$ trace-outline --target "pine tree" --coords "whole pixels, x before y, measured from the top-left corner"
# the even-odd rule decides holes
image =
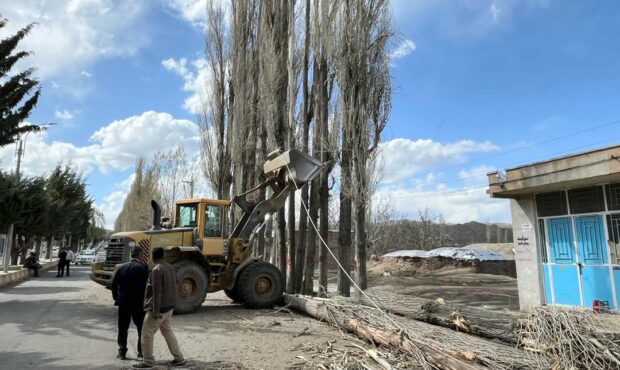
[[[27,119],[38,100],[40,94],[39,81],[32,76],[34,72],[33,68],[13,74],[10,73],[11,68],[20,60],[31,54],[25,51],[14,52],[19,42],[33,29],[33,23],[19,30],[16,34],[0,40],[0,147],[10,144],[18,140],[20,135],[29,132],[37,132],[43,129],[38,125],[19,125]],[[0,32],[6,25],[7,21],[0,18]]]

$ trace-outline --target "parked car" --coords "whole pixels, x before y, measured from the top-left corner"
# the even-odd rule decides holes
[[[86,264],[90,264],[101,261],[102,256],[101,256],[93,250],[92,249],[88,249],[81,252],[76,255],[75,260],[75,265],[79,264],[81,265]]]

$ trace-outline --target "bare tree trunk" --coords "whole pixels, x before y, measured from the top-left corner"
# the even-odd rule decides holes
[[[350,282],[349,277],[344,272],[350,274],[351,270],[350,262],[351,260],[351,230],[352,224],[351,219],[352,215],[351,204],[351,198],[345,192],[341,190],[340,195],[339,228],[338,244],[339,250],[339,260],[345,271],[339,269],[338,278],[338,294],[344,296],[350,296]],[[347,131],[343,129],[341,159],[341,189],[347,189],[350,185],[350,162],[348,136]]]
[[[308,102],[308,77],[309,59],[310,23],[310,0],[306,0],[305,7],[305,25],[304,48],[302,72],[302,101],[301,112],[302,136],[302,152],[308,153],[309,130],[310,118]],[[300,211],[299,230],[299,237],[297,241],[296,261],[295,265],[296,269],[294,290],[297,294],[302,291],[303,273],[303,268],[305,259],[306,245],[307,219],[306,207],[308,206],[308,183],[301,188],[301,201],[302,203]]]
[[[327,79],[327,63],[323,52],[320,60],[319,69],[319,106],[320,146],[321,149],[320,156],[322,162],[327,163],[329,159],[328,134],[328,127],[327,118],[328,112]],[[325,167],[321,173],[320,182],[319,198],[320,220],[320,235],[323,241],[327,242],[328,237],[329,223],[328,211],[329,205],[329,186],[328,184],[329,170]],[[327,248],[321,241],[319,251],[319,293],[324,296],[327,292],[328,284],[328,253]],[[328,21],[323,18],[323,22]]]
[[[355,242],[356,262],[357,272],[356,277],[358,286],[363,290],[367,289],[366,251],[366,211],[364,202],[355,205]]]
[[[296,81],[295,60],[294,56],[295,48],[295,0],[289,0],[288,9],[288,82],[288,92],[287,96],[288,104],[288,128],[287,143],[288,149],[294,148],[294,138],[296,125],[295,120],[296,86]],[[296,209],[295,204],[295,192],[291,192],[288,201],[288,252],[289,256],[288,267],[288,276],[287,280],[286,291],[290,293],[294,292],[295,285],[296,263],[296,258],[295,213]]]
[[[52,255],[52,251],[54,239],[53,235],[52,237],[48,237],[46,241],[47,246],[46,255],[46,259],[50,260]]]
[[[39,260],[40,256],[41,247],[42,241],[42,237],[38,236],[39,237],[36,237],[35,247],[36,259]]]

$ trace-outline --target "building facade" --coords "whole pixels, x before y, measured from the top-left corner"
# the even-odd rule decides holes
[[[521,310],[529,310],[537,305],[546,304],[591,307],[618,311],[620,306],[620,145],[551,159],[508,169],[504,172],[495,171],[488,174],[489,187],[487,191],[491,197],[510,199],[520,306]]]

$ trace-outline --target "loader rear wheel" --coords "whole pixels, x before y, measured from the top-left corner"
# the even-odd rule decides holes
[[[175,308],[175,313],[180,314],[189,313],[194,311],[202,305],[206,296],[207,286],[207,276],[205,272],[200,266],[193,262],[188,260],[184,260],[175,264],[177,289],[177,302]]]
[[[282,275],[278,269],[273,265],[265,262],[259,261],[250,264],[242,270],[238,280],[237,289],[242,302],[251,308],[269,308],[278,303],[282,296],[283,290],[283,280]]]

